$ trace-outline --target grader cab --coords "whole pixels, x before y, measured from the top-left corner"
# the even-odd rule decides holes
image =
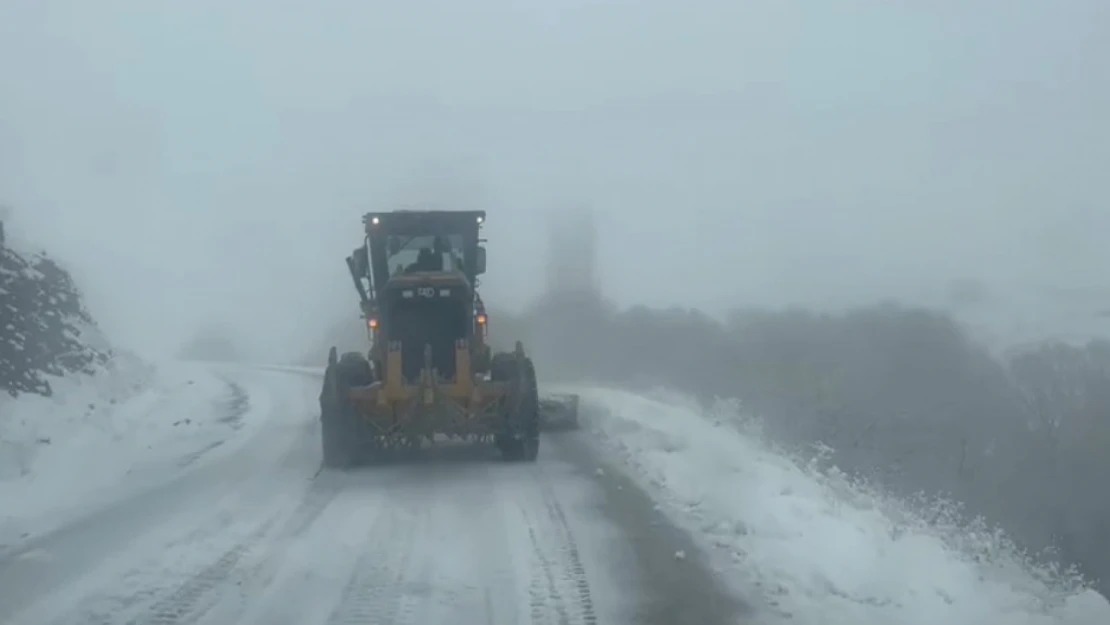
[[[331,467],[358,462],[390,449],[419,447],[440,437],[493,443],[507,460],[534,461],[538,454],[542,412],[563,413],[557,420],[577,422],[577,397],[540,401],[534,365],[517,340],[514,351],[492,354],[488,342],[488,316],[478,290],[479,278],[485,271],[486,257],[480,233],[485,211],[392,211],[364,215],[365,242],[346,259],[358,295],[370,343],[368,353],[330,351],[320,400],[324,461]]]

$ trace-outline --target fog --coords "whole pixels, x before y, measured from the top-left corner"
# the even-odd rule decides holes
[[[897,3],[859,0],[828,2],[605,0],[550,3],[498,0],[459,2],[288,1],[8,0],[0,4],[0,213],[6,238],[40,245],[72,272],[89,310],[112,342],[156,360],[169,355],[322,364],[328,343],[363,350],[365,335],[343,259],[360,241],[363,212],[412,206],[488,210],[489,270],[481,282],[495,344],[525,339],[543,381],[586,382],[640,390],[661,385],[703,400],[732,397],[778,444],[904,497],[936,496],[960,502],[1042,559],[1074,566],[1110,597],[1110,499],[1101,483],[1110,471],[1110,339],[1075,346],[1053,341],[1013,353],[994,350],[1033,338],[1110,338],[1110,202],[1110,7],[1104,0]],[[29,354],[51,366],[72,357],[74,346],[33,335],[72,337],[65,327],[40,323],[65,291],[65,272],[51,271],[54,280],[5,271],[27,302],[16,321],[33,331],[0,354],[28,393],[41,378],[109,358],[86,348],[74,366],[18,371]]]
[[[1100,0],[895,3],[862,0],[805,3],[713,1],[414,2],[191,2],[10,0],[0,5],[0,201],[13,207],[14,226],[73,268],[101,325],[117,342],[153,354],[173,352],[199,327],[229,323],[261,359],[299,355],[346,306],[358,312],[341,258],[360,242],[360,214],[413,202],[489,210],[490,266],[484,298],[502,308],[521,308],[541,289],[545,222],[551,212],[587,205],[597,213],[601,278],[606,295],[622,304],[695,306],[716,315],[739,305],[842,307],[886,297],[925,298],[948,280],[968,277],[1020,288],[1110,289],[1106,267],[1110,143],[1110,7]]]

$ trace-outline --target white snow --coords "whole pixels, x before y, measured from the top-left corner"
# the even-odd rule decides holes
[[[256,369],[279,372],[301,374],[316,376],[323,376],[325,371],[325,366],[282,365],[256,364],[251,365],[245,365]]]
[[[764,602],[764,612],[793,622],[829,625],[1091,625],[1110,622],[1110,603],[1093,590],[1069,590],[1064,578],[1023,563],[995,534],[973,535],[928,525],[898,502],[855,485],[841,475],[821,473],[771,449],[753,428],[741,421],[733,405],[707,415],[688,399],[663,393],[645,396],[604,389],[580,389],[584,405],[592,404],[598,417],[588,426],[638,480],[661,501],[677,521],[702,538],[709,553],[732,560],[726,569],[738,592],[757,604]]]
[[[234,403],[233,387],[205,365],[169,362],[153,366],[122,354],[96,375],[52,378],[53,398],[30,395],[0,397],[0,550],[32,536],[40,535],[135,491],[159,485],[211,455],[242,430],[249,400],[242,394],[238,405]]]

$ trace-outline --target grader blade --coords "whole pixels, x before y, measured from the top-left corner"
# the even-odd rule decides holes
[[[579,398],[577,394],[560,393],[544,395],[540,399],[540,421],[541,431],[557,431],[576,430],[580,428],[579,415]]]

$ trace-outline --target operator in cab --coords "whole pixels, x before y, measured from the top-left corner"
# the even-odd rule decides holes
[[[441,271],[442,263],[441,258],[436,255],[430,247],[422,247],[418,254],[417,260],[406,269],[406,273],[416,272]]]

